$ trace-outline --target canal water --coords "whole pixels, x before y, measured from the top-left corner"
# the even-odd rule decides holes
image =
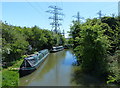
[[[74,86],[87,85],[83,83],[88,83],[88,85],[96,85],[94,84],[98,85],[100,82],[98,80],[87,75],[81,75],[81,77],[79,80],[78,78],[76,79],[80,82],[77,83],[77,82],[73,80],[76,76],[75,77],[75,72],[73,72],[77,69],[79,69],[79,66],[73,66],[73,64],[75,61],[76,60],[74,54],[73,55],[72,50],[62,50],[64,51],[60,51],[55,53],[50,53],[46,59],[41,65],[38,69],[29,75],[25,76],[21,78],[20,79],[19,86]],[[97,88],[99,87],[94,87]]]
[[[76,84],[72,82],[72,77],[73,71],[74,69],[72,68],[76,67],[77,69],[77,66],[74,66],[72,65],[75,60],[75,56],[73,54],[71,50],[62,50],[64,51],[60,51],[55,53],[50,53],[46,59],[41,65],[38,69],[31,74],[23,77],[21,78],[20,79],[20,83],[19,81],[20,85],[18,86],[71,86],[76,85]]]

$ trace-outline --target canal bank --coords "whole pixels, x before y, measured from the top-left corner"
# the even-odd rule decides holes
[[[2,78],[2,84],[1,82],[2,86],[3,87],[16,86],[20,85],[19,84],[19,73],[18,73],[20,65],[22,64],[23,60],[24,59],[20,59],[20,60],[15,61],[13,65],[6,68],[2,68],[1,76]]]

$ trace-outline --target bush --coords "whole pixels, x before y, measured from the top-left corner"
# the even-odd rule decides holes
[[[120,83],[120,50],[118,50],[116,51],[114,56],[109,56],[108,58],[110,59],[109,62],[110,60],[109,65],[109,74],[107,83]]]
[[[77,26],[79,27],[79,32],[75,35],[79,35],[75,37],[74,42],[75,44],[74,45],[75,49],[74,47],[75,54],[77,55],[79,61],[81,61],[81,66],[83,67],[81,67],[83,71],[84,72],[92,74],[99,76],[103,76],[102,75],[106,76],[108,71],[107,69],[108,65],[108,60],[106,59],[107,55],[107,51],[110,45],[110,43],[108,39],[108,36],[106,35],[104,35],[104,33],[106,29],[104,29],[100,26],[103,25],[103,24],[98,21],[100,20],[93,19],[96,21],[92,21],[93,23],[93,25],[90,21],[90,24],[82,24],[81,26]],[[74,28],[73,30],[71,31],[75,30]],[[73,28],[75,27],[71,27]]]

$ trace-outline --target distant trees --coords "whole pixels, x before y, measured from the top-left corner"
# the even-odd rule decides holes
[[[118,66],[118,65],[115,59],[111,58],[110,60],[109,56],[111,55],[115,55],[115,52],[120,50],[120,23],[118,17],[115,18],[111,17],[104,17],[100,19],[93,18],[95,19],[87,19],[85,23],[80,24],[79,22],[73,22],[73,24],[70,29],[71,29],[70,32],[72,36],[72,39],[70,40],[74,45],[74,51],[77,57],[78,61],[80,61],[81,65],[81,67],[82,71],[88,73],[98,76],[103,76],[107,78],[107,80],[111,80],[114,78],[118,83],[118,79],[120,81],[118,78],[118,75],[120,75],[120,69],[117,69],[117,75],[115,79],[115,73],[113,73],[113,70],[111,65],[109,64],[115,64],[116,69]],[[116,57],[117,58],[120,56]],[[111,78],[112,76],[112,79]]]
[[[2,47],[3,45],[2,50],[3,62],[9,62],[14,61],[21,57],[22,55],[27,54],[34,53],[32,52],[38,51],[42,49],[46,49],[44,48],[50,49],[53,47],[51,46],[58,45],[64,45],[65,41],[65,39],[62,35],[58,34],[54,34],[53,36],[53,32],[52,32],[48,30],[38,28],[40,27],[35,26],[31,28],[25,27],[21,27],[9,25],[7,23],[3,23],[2,21]]]

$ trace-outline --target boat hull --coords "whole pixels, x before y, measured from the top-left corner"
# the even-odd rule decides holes
[[[36,68],[30,70],[29,69],[27,70],[20,69],[19,72],[19,77],[21,78],[22,77],[30,74],[36,70]]]

